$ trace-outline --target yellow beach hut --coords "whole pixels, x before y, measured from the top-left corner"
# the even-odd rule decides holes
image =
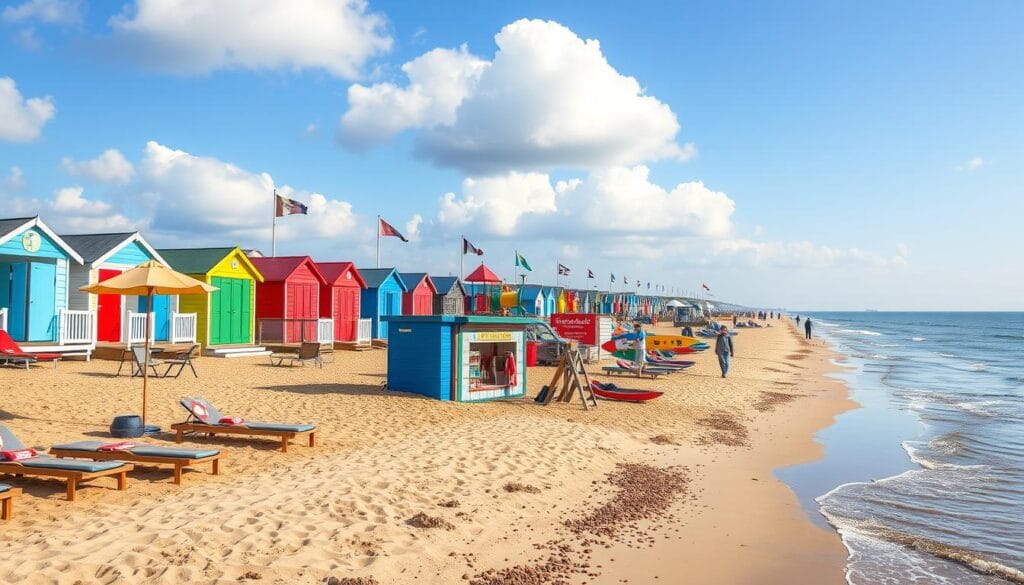
[[[265,354],[265,349],[254,345],[256,283],[264,280],[263,276],[239,247],[220,247],[214,248],[162,249],[157,251],[172,269],[216,287],[216,291],[208,295],[191,295],[180,297],[180,308],[181,312],[193,312],[197,314],[196,332],[197,342],[202,344],[205,354],[220,357],[238,357]]]

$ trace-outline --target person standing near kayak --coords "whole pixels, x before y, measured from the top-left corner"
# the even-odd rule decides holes
[[[809,340],[812,338],[812,325],[810,317],[806,318],[804,323],[805,333],[805,338]]]
[[[641,323],[635,323],[634,328],[635,352],[635,360],[637,371],[638,378],[642,373],[645,364],[646,354],[646,333],[643,329]]]
[[[715,352],[718,358],[723,378],[726,378],[730,365],[730,358],[734,356],[734,342],[726,326],[722,326],[718,333],[715,345]]]

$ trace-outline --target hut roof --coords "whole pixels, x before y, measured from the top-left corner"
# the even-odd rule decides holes
[[[408,292],[408,287],[395,268],[365,268],[359,269],[368,288],[379,288],[387,279],[393,275],[403,291]]]
[[[399,273],[401,278],[410,290],[417,288],[425,280],[432,291],[432,294],[437,294],[437,287],[428,273]]]
[[[354,278],[359,284],[361,288],[367,288],[367,285],[362,275],[352,262],[316,262],[317,267],[326,279],[328,283],[335,283],[350,269]]]
[[[85,263],[79,253],[51,229],[37,216],[32,217],[12,218],[0,219],[0,245],[16,235],[17,232],[34,227],[43,232],[48,237],[69,256],[80,264]]]
[[[301,266],[307,266],[321,284],[327,284],[327,280],[309,256],[284,256],[282,257],[255,257],[249,259],[264,277],[265,282],[288,280]]]
[[[501,278],[499,277],[482,262],[481,265],[467,276],[464,280],[467,282],[476,283],[498,283],[502,282]]]
[[[93,264],[105,260],[113,253],[127,243],[136,242],[146,250],[153,258],[162,263],[166,263],[157,251],[150,246],[140,234],[136,232],[127,232],[92,234],[64,235],[60,237],[79,253],[86,264]]]
[[[438,294],[447,294],[451,292],[453,288],[458,287],[465,296],[466,291],[460,280],[456,277],[444,276],[446,277],[431,277],[437,290]]]

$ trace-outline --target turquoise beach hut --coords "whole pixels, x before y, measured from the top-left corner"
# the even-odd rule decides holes
[[[541,285],[525,285],[521,287],[520,300],[520,305],[526,314],[536,316],[544,316],[547,299],[544,289]]]
[[[6,330],[14,340],[21,342],[59,342],[61,312],[68,309],[69,268],[71,264],[82,264],[82,257],[58,235],[49,228],[37,217],[0,219],[0,327]]]
[[[409,290],[395,268],[382,268],[378,269],[358,269],[366,284],[366,291],[361,295],[360,308],[361,317],[371,319],[372,323],[372,338],[377,339],[386,339],[388,335],[388,323],[380,317],[392,315],[402,315],[402,295]]]
[[[558,312],[557,307],[558,299],[562,292],[562,287],[546,287],[546,293],[545,316],[549,317],[554,313]]]

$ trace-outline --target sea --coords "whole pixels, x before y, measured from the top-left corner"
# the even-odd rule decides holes
[[[794,489],[813,520],[838,531],[849,553],[846,577],[850,584],[985,584],[1024,583],[1024,313],[810,312],[814,333],[838,351],[839,377],[849,385],[852,399],[861,405],[838,416],[836,422],[816,436],[826,449],[819,461],[777,470],[777,475]]]

